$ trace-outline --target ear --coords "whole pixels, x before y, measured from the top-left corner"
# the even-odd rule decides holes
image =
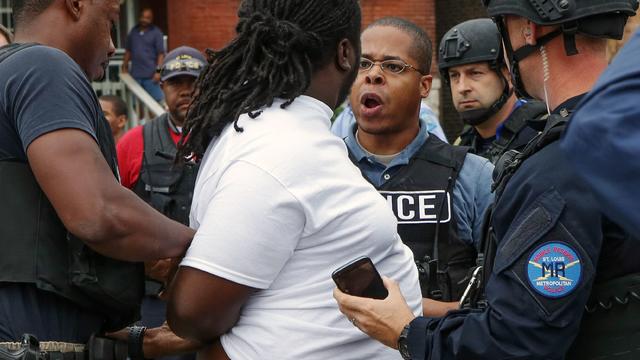
[[[83,11],[85,5],[85,1],[81,0],[65,0],[65,7],[70,16],[76,21],[80,19],[81,12]]]
[[[127,116],[125,115],[119,115],[117,121],[117,126],[119,129],[123,129],[125,127],[127,120]]]
[[[338,69],[344,72],[350,72],[353,68],[357,62],[356,55],[356,50],[350,40],[345,38],[341,40],[338,44],[336,54],[336,64]]]
[[[524,25],[523,24],[522,30],[522,34],[527,45],[536,45],[538,36],[538,33],[540,29],[537,25],[529,20],[528,19]]]
[[[431,90],[433,77],[430,75],[423,75],[420,80],[420,94],[422,98],[427,98]]]

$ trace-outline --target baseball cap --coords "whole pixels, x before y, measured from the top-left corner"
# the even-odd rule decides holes
[[[200,73],[204,68],[206,64],[205,58],[202,53],[194,48],[186,46],[182,46],[173,50],[167,54],[159,70],[161,77],[161,81],[165,81],[173,77],[183,75],[188,75],[198,77]]]

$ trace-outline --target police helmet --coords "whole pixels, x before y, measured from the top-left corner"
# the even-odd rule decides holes
[[[562,25],[564,32],[572,32],[594,37],[621,39],[624,33],[624,27],[629,16],[633,16],[638,7],[638,0],[481,0],[491,17],[500,17],[506,15],[514,15],[526,18],[539,25],[545,26],[554,25]]]
[[[497,26],[490,18],[468,20],[451,28],[443,37],[440,44],[438,65],[441,77],[445,83],[449,83],[449,68],[457,66],[483,62],[487,62],[492,70],[496,72],[503,83],[503,91],[493,104],[487,108],[468,110],[459,113],[463,121],[472,126],[476,126],[486,121],[493,115],[501,110],[513,93],[513,89],[502,73],[502,68],[506,66],[502,50],[501,37]]]
[[[443,37],[440,41],[438,66],[443,80],[448,81],[448,69],[455,66],[481,62],[488,62],[493,69],[499,71],[500,67],[504,65],[504,59],[502,53],[501,37],[497,27],[492,20],[487,18],[483,19],[473,19],[459,24],[450,29]]]

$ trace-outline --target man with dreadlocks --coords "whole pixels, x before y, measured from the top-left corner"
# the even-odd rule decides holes
[[[396,220],[383,198],[367,183],[349,160],[344,142],[330,132],[331,111],[343,101],[357,73],[359,56],[360,7],[357,0],[244,0],[240,6],[236,38],[221,51],[210,53],[210,65],[199,79],[194,100],[185,125],[188,135],[181,152],[204,154],[195,188],[190,220],[197,233],[174,279],[168,307],[168,323],[179,336],[208,342],[220,336],[220,341],[208,349],[208,357],[218,359],[316,359],[349,358],[385,359],[398,358],[398,353],[366,337],[340,314],[332,295],[331,271],[366,253],[381,273],[397,280],[414,313],[420,314],[421,298],[417,273],[410,250],[403,245],[396,231]]]

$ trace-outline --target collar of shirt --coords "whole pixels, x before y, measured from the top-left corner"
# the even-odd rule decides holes
[[[357,160],[357,165],[366,177],[376,186],[380,186],[387,181],[403,166],[407,165],[412,157],[423,145],[429,136],[427,132],[420,130],[412,142],[407,146],[386,166],[380,163],[372,156],[368,155],[366,151],[360,146],[355,138],[356,125],[355,124],[351,132],[350,130],[349,136],[345,138],[345,142],[352,155]],[[427,126],[424,120],[420,120],[420,128],[422,129]]]
[[[573,97],[568,99],[555,108],[552,112],[552,114],[559,114],[564,110],[573,111],[578,105],[584,96],[586,96],[586,93],[585,93]]]

